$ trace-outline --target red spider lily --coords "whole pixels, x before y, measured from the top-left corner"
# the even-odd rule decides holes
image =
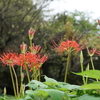
[[[98,20],[98,24],[100,25],[100,20]]]
[[[23,42],[20,46],[21,52],[24,53],[25,53],[27,49],[27,45]]]
[[[43,64],[48,58],[45,54],[40,60],[40,63]]]
[[[0,55],[0,60],[4,66],[5,65],[12,66],[13,67],[15,65],[22,66],[25,70],[26,68],[27,65],[30,69],[31,71],[34,66],[36,69],[37,69],[41,67],[44,62],[48,59],[48,58],[45,54],[42,58],[40,54],[36,55],[36,54],[29,52],[27,52],[23,54],[22,53],[18,55],[17,53],[5,53],[2,55]]]
[[[25,70],[26,68],[26,66],[32,66],[34,64],[35,67],[37,62],[36,55],[35,54],[30,52],[26,52],[25,54],[19,54],[19,60],[17,64],[17,65],[22,66]]]
[[[0,55],[0,60],[4,66],[7,65],[13,67],[15,65],[17,65],[18,54],[16,53],[5,53],[2,55]]]
[[[30,41],[31,40],[32,40],[36,31],[37,30],[32,30],[31,27],[28,33]]]
[[[40,51],[41,47],[42,46],[37,45],[35,46],[33,42],[32,47],[29,47],[31,50],[32,48],[31,52],[36,54],[37,53]]]
[[[96,50],[96,54],[100,56],[100,51]]]
[[[41,57],[41,55],[40,54],[36,55],[36,54],[29,52],[24,53],[26,54],[21,54],[19,55],[19,59],[16,61],[18,61],[17,65],[22,66],[25,70],[27,65],[30,69],[31,71],[33,68],[34,67],[37,69],[41,67],[40,65],[41,65],[46,61],[48,57],[46,56]]]
[[[100,51],[94,48],[93,47],[90,51],[87,47],[87,49],[89,56],[91,56],[95,55],[95,56],[99,55],[100,57]]]
[[[35,55],[32,53],[34,56],[32,58],[31,60],[30,58],[29,65],[32,70],[32,67],[36,67],[34,68],[39,69],[42,65],[48,58],[45,54],[42,58],[40,54],[36,55]],[[30,64],[30,62],[31,62],[31,63]]]
[[[74,40],[70,41],[71,40],[67,40],[62,42],[61,43],[59,46],[56,44],[54,44],[56,50],[60,53],[64,52],[65,51],[72,52],[70,51],[76,50],[77,52],[81,50],[80,45],[76,42]]]
[[[89,56],[92,56],[98,51],[94,48],[93,47],[90,51],[87,47],[87,49]]]

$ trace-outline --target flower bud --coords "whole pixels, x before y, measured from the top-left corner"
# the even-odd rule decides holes
[[[6,87],[4,87],[4,95],[6,95],[6,94],[7,90],[6,92]]]
[[[32,29],[31,27],[28,33],[30,41],[31,40],[34,38],[34,33],[35,35],[36,30],[32,30]]]
[[[21,52],[24,53],[25,53],[27,49],[27,45],[23,42],[20,46]]]
[[[89,62],[86,68],[86,70],[89,70]]]
[[[83,57],[83,52],[81,50],[80,57],[80,63],[83,63],[84,58]]]

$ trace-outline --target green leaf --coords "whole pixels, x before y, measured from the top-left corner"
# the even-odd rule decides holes
[[[70,96],[68,96],[65,92],[63,99],[64,100],[71,100]]]
[[[27,95],[24,100],[35,100],[29,95]]]
[[[100,82],[92,82],[94,83],[87,84],[80,87],[80,88],[85,89],[100,89]]]
[[[4,100],[4,98],[2,97],[0,97],[0,100]]]
[[[81,87],[77,85],[73,85],[67,84],[69,85],[63,85],[62,88],[63,88],[72,89],[70,90],[75,89],[79,89]]]
[[[41,89],[49,87],[48,86],[44,84],[43,83],[36,80],[33,80],[31,81],[25,86],[28,87],[35,89]]]
[[[90,95],[86,94],[77,98],[79,99],[77,100],[100,100],[100,97],[88,96]]]
[[[62,86],[57,82],[42,82],[47,85],[48,85],[48,87],[53,89],[56,88],[54,89],[59,88]]]
[[[43,77],[45,78],[46,82],[58,82],[52,78],[48,78],[47,76]]]
[[[68,83],[62,82],[58,82],[59,84],[64,85],[71,85]]]
[[[98,79],[100,79],[100,71],[98,70],[86,70],[88,71],[84,71],[80,73],[77,73],[71,72],[77,75],[81,75],[81,76],[93,78]]]
[[[31,90],[27,90],[26,93],[27,94],[26,99],[27,100],[27,98],[30,99],[28,98],[33,98],[35,100],[46,100],[44,99],[48,98],[49,94],[46,92],[42,90],[34,90],[36,91]]]
[[[61,91],[52,89],[41,89],[44,91],[48,93],[52,99],[53,100],[62,100],[64,96],[65,93]]]
[[[28,94],[32,94],[36,93],[36,91],[30,90],[26,90],[25,93]]]

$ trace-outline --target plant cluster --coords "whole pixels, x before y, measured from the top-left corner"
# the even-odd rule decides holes
[[[64,82],[58,82],[55,80],[46,76],[44,77],[46,81],[44,82],[40,82],[40,79],[41,73],[40,69],[43,64],[48,59],[48,55],[47,54],[43,55],[41,53],[41,47],[40,45],[36,45],[36,47],[34,43],[32,43],[33,37],[34,39],[35,30],[30,29],[28,33],[30,44],[29,48],[28,49],[27,45],[23,42],[20,46],[21,53],[12,53],[10,52],[4,53],[0,55],[0,60],[3,66],[9,66],[14,93],[15,97],[11,100],[86,100],[84,99],[93,100],[99,100],[100,94],[100,81],[99,83],[100,77],[100,71],[95,69],[93,61],[93,57],[95,54],[100,55],[100,51],[94,48],[89,48],[85,45],[87,44],[81,44],[72,39],[73,40],[69,40],[61,41],[61,43],[59,45],[55,42],[53,40],[53,46],[55,51],[57,51],[60,55],[65,53],[66,52],[67,53],[66,66],[64,78]],[[74,74],[82,76],[83,84],[82,86],[68,84],[67,81],[69,70],[70,60],[72,52],[80,53],[80,63],[81,71],[80,73],[76,73],[72,72]],[[88,64],[86,69],[85,71],[83,65],[84,59],[82,50],[85,49],[86,49],[90,58],[92,68],[90,71],[90,65]],[[19,82],[18,77],[14,66],[20,66],[20,80]],[[6,100],[9,98],[6,94],[6,88],[4,88],[4,96],[0,97],[0,100]],[[23,82],[24,78],[24,74],[26,74],[22,71],[25,70],[26,72],[28,82],[29,83],[25,85]],[[94,82],[90,83],[90,79],[94,80],[92,81]],[[26,87],[30,88],[27,90],[25,90]],[[31,76],[30,74],[31,72]],[[19,83],[20,81],[20,85]]]
[[[40,52],[41,46],[37,45],[35,46],[33,42],[32,44],[32,39],[34,38],[35,30],[30,29],[28,33],[30,42],[29,50],[27,46],[24,42],[20,45],[21,52],[20,54],[16,53],[4,53],[0,55],[0,61],[1,61],[3,66],[7,65],[8,66],[9,66],[11,76],[14,92],[14,93],[16,97],[20,97],[20,94],[24,91],[23,88],[24,73],[23,70],[27,70],[26,71],[28,81],[29,83],[31,79],[40,80],[40,69],[42,65],[48,58],[48,57],[49,56],[45,55],[42,56]],[[15,65],[20,66],[20,78],[21,76],[20,80],[21,78],[20,82],[21,81],[20,85],[20,89],[19,90],[18,79],[17,74],[14,67]],[[32,72],[32,74],[30,78],[30,73],[28,72]],[[13,75],[14,73],[14,77]],[[14,81],[15,79],[15,83]]]

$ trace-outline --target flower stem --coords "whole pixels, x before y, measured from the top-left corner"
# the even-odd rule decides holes
[[[81,63],[81,72],[83,72],[83,63]],[[84,86],[86,82],[85,81],[85,77],[84,76],[82,78],[83,80]]]
[[[71,53],[69,51],[68,54],[66,66],[65,72],[64,81],[65,83],[67,81],[68,71],[69,64],[70,60]]]
[[[32,40],[30,38],[30,50],[32,53]]]
[[[32,78],[35,80],[37,80],[36,75],[36,70],[33,65],[33,73]]]
[[[92,66],[92,69],[95,70],[93,60],[91,55],[90,58]],[[98,79],[96,79],[97,81],[98,83]]]
[[[25,59],[25,54],[23,54],[24,62],[24,63],[26,67],[26,73],[28,80],[29,83],[30,81],[30,79],[28,69]]]
[[[20,82],[21,80],[20,85],[20,97],[23,96],[23,86],[22,88],[24,76],[22,72],[22,66],[20,66],[20,79],[21,77]]]
[[[90,56],[91,63],[92,65],[92,69],[95,70],[93,62],[92,56]]]
[[[11,67],[14,73],[15,78],[16,82],[16,89],[17,95],[19,98],[19,93],[18,84],[18,80],[14,67]]]
[[[9,66],[11,77],[13,88],[15,97],[17,97],[17,93],[16,92],[14,80],[13,75],[11,68],[11,66]]]
[[[80,57],[80,62],[81,66],[80,64],[81,68],[81,72],[85,71],[83,69],[83,60],[84,60],[83,56],[83,52],[81,50]],[[83,75],[82,80],[83,78],[83,82],[85,85],[86,81],[85,83],[85,77]]]
[[[28,80],[29,83],[30,81],[29,73],[28,68],[26,64],[26,72]]]
[[[37,71],[39,72],[37,72],[38,74],[38,81],[40,81],[40,67]]]

